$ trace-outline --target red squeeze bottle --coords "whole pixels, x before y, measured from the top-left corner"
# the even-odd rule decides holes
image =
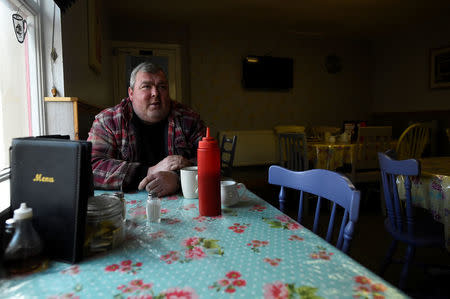
[[[198,169],[198,185],[199,207],[199,212],[201,216],[217,216],[221,215],[221,202],[220,183],[221,169],[220,152],[218,143],[212,136],[211,138],[209,128],[207,128],[206,135],[199,143],[197,155]]]

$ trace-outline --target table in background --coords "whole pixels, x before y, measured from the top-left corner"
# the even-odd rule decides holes
[[[432,214],[434,219],[439,222],[444,224],[445,232],[446,247],[450,252],[450,157],[432,157],[428,158],[423,158],[419,159],[421,164],[421,176],[412,178],[411,195],[413,205],[429,210]],[[399,188],[399,195],[401,198],[405,198],[405,191],[402,177],[399,177],[397,184]]]
[[[314,234],[252,193],[248,191],[244,200],[235,207],[222,210],[222,217],[203,217],[198,215],[198,200],[189,200],[179,196],[165,197],[162,202],[163,221],[159,224],[147,224],[145,211],[146,193],[126,194],[128,224],[126,241],[121,247],[109,252],[89,258],[76,265],[52,262],[46,271],[22,277],[0,281],[1,298],[22,296],[26,298],[35,297],[58,298],[66,297],[95,298],[111,297],[118,298],[146,298],[150,296],[166,295],[171,298],[211,298],[235,296],[245,298],[284,298],[316,295],[325,298],[342,298],[365,297],[389,298],[406,297],[403,293]]]
[[[308,150],[308,159],[313,161],[314,168],[326,169],[331,170],[335,170],[340,167],[344,166],[344,164],[352,164],[354,160],[354,156],[356,153],[356,144],[345,143],[334,143],[334,144],[323,142],[307,142]]]

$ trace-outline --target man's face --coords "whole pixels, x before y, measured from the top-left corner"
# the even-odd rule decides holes
[[[129,87],[128,92],[132,103],[133,109],[139,118],[143,121],[149,123],[156,123],[166,118],[169,113],[170,107],[170,100],[167,80],[163,72],[159,72],[155,74],[140,71],[137,73],[134,88]]]

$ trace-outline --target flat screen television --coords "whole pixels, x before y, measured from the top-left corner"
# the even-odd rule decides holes
[[[293,59],[267,56],[248,56],[243,59],[243,73],[242,77],[243,87],[249,89],[269,89],[276,90],[289,89],[293,87]]]

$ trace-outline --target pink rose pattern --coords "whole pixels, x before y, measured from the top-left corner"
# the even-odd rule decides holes
[[[297,230],[302,228],[302,226],[290,218],[289,216],[285,215],[277,215],[276,217],[275,215],[275,220],[270,218],[262,217],[263,221],[269,224],[271,228],[280,228],[288,230]]]
[[[61,271],[62,274],[75,275],[79,274],[80,270],[79,269],[79,265],[73,265],[75,266],[71,266]]]
[[[311,259],[315,259],[330,260],[331,258],[334,253],[330,252],[327,252],[325,247],[319,246],[317,246],[318,250],[310,254]]]
[[[272,266],[278,266],[279,264],[282,260],[283,259],[277,258],[272,259],[270,258],[264,258],[263,261],[271,265]]]
[[[274,282],[265,284],[263,288],[264,292],[264,299],[277,299],[300,298],[323,298],[315,294],[318,289],[313,287],[307,286],[300,286],[298,287],[294,284],[290,284],[279,281]]]
[[[291,235],[288,239],[288,240],[293,241],[303,241],[304,239],[304,238],[297,235]]]
[[[244,233],[246,228],[247,228],[251,225],[250,224],[246,224],[234,223],[233,226],[228,227],[228,229],[229,229],[235,232],[236,233]]]
[[[265,206],[261,205],[254,205],[253,207],[248,210],[250,211],[263,212],[266,208]]]
[[[259,248],[267,246],[269,243],[268,241],[252,240],[251,243],[247,243],[247,246],[251,247],[251,249],[253,252],[258,253],[260,252]]]
[[[242,279],[241,274],[240,272],[234,271],[229,271],[225,276],[225,277],[218,280],[208,287],[211,289],[215,289],[218,293],[219,292],[223,289],[225,293],[227,293],[231,294],[236,292],[237,288],[245,287],[247,283],[246,280]]]
[[[178,287],[170,288],[158,294],[154,292],[153,287],[153,283],[144,283],[142,279],[133,280],[126,285],[121,285],[116,288],[121,292],[113,297],[119,299],[125,298],[130,299],[138,299],[169,298],[174,299],[178,298],[189,299],[198,299],[199,297],[195,291],[195,290],[189,287],[180,288]]]
[[[142,264],[141,262],[137,262],[133,264],[134,263],[130,260],[125,260],[121,262],[119,263],[121,264],[114,264],[106,266],[105,269],[106,272],[119,272],[131,274],[137,274],[137,272],[141,270]]]
[[[195,228],[194,226],[194,230],[196,230],[198,232],[202,232],[206,230],[206,227],[205,226],[201,226],[200,228],[200,226],[196,226]]]
[[[372,281],[368,278],[364,276],[355,276],[353,280],[357,283],[356,284],[353,289],[353,298],[368,298],[383,299],[386,297],[383,293],[387,290],[386,286],[380,283],[372,283]]]
[[[194,217],[192,219],[200,223],[207,221],[214,221],[220,219],[221,219],[224,217],[221,215],[217,216],[211,217],[200,216]]]
[[[164,231],[158,231],[154,233],[150,233],[149,236],[153,239],[157,239],[164,238],[165,236],[165,235]]]
[[[73,292],[71,292],[63,294],[57,295],[53,295],[46,298],[48,299],[78,299],[81,297],[76,294],[76,293],[80,292],[83,288],[81,284],[77,284],[73,289]]]
[[[210,255],[216,255],[223,256],[224,252],[218,244],[218,240],[208,239],[196,237],[190,237],[182,241],[182,246],[185,247],[184,254],[184,258],[180,258],[180,253],[176,251],[171,251],[167,254],[160,257],[160,259],[168,264],[178,261],[182,263],[189,262],[196,260],[202,259]]]
[[[182,207],[182,209],[187,211],[190,210],[195,209],[198,207],[194,204],[188,204],[190,205],[186,205]]]

